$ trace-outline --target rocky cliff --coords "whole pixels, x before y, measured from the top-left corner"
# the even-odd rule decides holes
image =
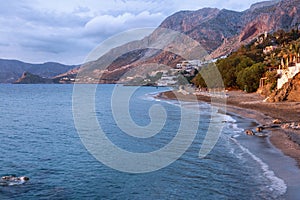
[[[292,78],[289,82],[285,83],[281,89],[277,90],[273,93],[270,96],[268,100],[270,102],[278,102],[285,101],[300,102],[300,73],[297,74],[297,75]]]
[[[227,10],[221,10],[209,8],[205,8],[197,11],[187,11],[176,13],[165,20],[160,26],[160,28],[166,28],[178,31],[187,35],[200,43],[208,53],[212,53],[218,48],[227,40],[239,34],[241,30],[242,24],[242,20],[243,13]]]
[[[289,30],[293,28],[298,28],[300,21],[300,0],[284,0],[282,1],[269,1],[258,3],[253,5],[247,10],[241,13],[241,15],[239,24],[241,27],[237,34],[230,38],[226,38],[226,41],[212,53],[212,57],[217,57],[231,52],[236,49],[243,44],[246,44],[257,37],[257,36],[266,32],[271,32],[282,29],[283,30]]]
[[[242,12],[231,11],[226,9],[221,10],[213,8],[205,8],[195,11],[181,11],[170,16],[163,21],[157,30],[147,37],[139,41],[135,41],[113,49],[96,61],[83,65],[79,71],[80,72],[97,80],[100,76],[100,83],[116,82],[129,71],[134,69],[138,73],[137,66],[143,70],[147,64],[154,63],[160,65],[166,65],[173,68],[179,61],[186,59],[205,59],[217,58],[221,56],[226,55],[235,50],[243,44],[246,44],[255,39],[262,34],[280,29],[287,30],[298,27],[300,22],[300,0],[284,0],[282,1],[268,1],[255,4],[248,9]],[[166,34],[161,29],[173,30],[184,34],[187,38],[176,40],[176,37],[170,40],[171,37],[162,37]],[[196,46],[189,40],[192,39],[200,44],[203,49],[192,49]],[[85,82],[86,78],[82,77],[82,82]],[[205,50],[202,54],[198,52]]]

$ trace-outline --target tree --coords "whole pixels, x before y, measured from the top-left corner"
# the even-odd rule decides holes
[[[272,91],[276,88],[277,84],[277,77],[278,79],[277,71],[267,71],[266,74],[267,80],[270,85],[271,83],[270,90],[271,91]]]
[[[196,87],[205,88],[207,87],[207,84],[206,84],[204,79],[201,74],[202,73],[197,73],[197,74],[191,81]],[[203,67],[200,72],[202,72],[208,69],[206,68],[208,67]]]
[[[195,78],[193,78],[192,82],[195,86],[199,87],[214,88],[224,88],[224,85],[222,77],[214,63],[209,63],[211,64],[208,64],[204,67],[202,67],[198,74],[197,74]]]
[[[229,57],[228,58],[219,60],[216,64],[222,76],[224,83],[225,87],[237,87],[237,81],[236,83],[237,78],[237,74],[243,69],[249,67],[254,64],[254,61],[248,57],[247,56],[235,55],[234,54]]]
[[[254,92],[258,89],[259,85],[260,78],[261,78],[265,71],[265,67],[264,67],[263,63],[257,63],[240,71],[238,74],[237,78],[237,82],[240,89],[246,90],[246,92]]]

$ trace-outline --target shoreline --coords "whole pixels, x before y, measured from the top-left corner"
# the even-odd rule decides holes
[[[267,162],[277,175],[284,180],[287,186],[287,192],[282,196],[288,199],[293,199],[293,197],[300,195],[298,188],[300,177],[300,130],[282,128],[280,125],[275,126],[272,121],[276,118],[284,123],[290,123],[300,119],[299,115],[300,113],[300,103],[295,102],[273,103],[265,103],[260,95],[255,93],[248,94],[241,91],[230,91],[227,98],[220,101],[222,103],[226,102],[225,109],[226,107],[226,114],[232,116],[238,116],[252,120],[261,126],[268,126],[265,130],[268,134],[268,137],[264,138],[265,143],[267,144],[265,148],[265,155],[261,154],[262,158]],[[202,102],[211,103],[211,97],[205,95],[185,94],[180,92],[168,91],[157,94],[157,98],[172,100],[193,101],[197,100]],[[275,156],[268,153],[268,148],[274,148]],[[219,101],[214,98],[213,102]],[[250,140],[252,136],[248,136]]]
[[[253,93],[249,94],[241,91],[233,91],[228,93],[229,96],[226,101],[226,110],[227,113],[234,113],[243,117],[253,119],[259,124],[263,126],[265,125],[269,126],[273,124],[273,119],[278,119],[284,123],[291,123],[300,120],[300,103],[295,102],[273,103],[269,103],[263,102],[263,98],[259,94]],[[284,129],[280,127],[269,128],[267,129],[270,133],[269,139],[272,144],[286,155],[295,159],[300,170],[300,130],[290,129],[292,128]],[[178,92],[170,91],[166,91],[158,94],[157,98],[177,100],[188,101],[193,101],[197,98],[198,101],[202,101],[207,103],[211,103],[211,97],[202,95],[187,94],[183,94]]]

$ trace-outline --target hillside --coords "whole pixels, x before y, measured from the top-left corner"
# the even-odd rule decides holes
[[[23,62],[16,60],[10,60],[0,59],[0,83],[12,83],[19,79],[25,71],[45,78],[50,78],[66,72],[72,69],[77,66],[70,66],[52,62],[49,62],[41,64],[32,64]]]
[[[218,59],[215,64],[222,76],[222,79],[225,87],[229,89],[238,89],[250,92],[255,92],[258,90],[259,93],[267,97],[277,89],[277,79],[282,76],[276,71],[280,68],[286,70],[290,67],[296,65],[300,58],[300,31],[296,29],[291,30],[286,32],[282,30],[267,34],[262,34],[256,39],[252,41],[247,45],[243,45],[237,50],[228,55],[226,58]],[[201,88],[203,87],[207,87],[206,83],[202,77],[202,75],[205,71],[210,69],[209,66],[203,66],[200,72],[191,82],[196,86]]]
[[[300,102],[300,94],[299,96],[300,90],[300,73],[299,73],[294,77],[290,80],[290,81],[283,85],[283,86],[281,89],[277,90],[271,94],[268,100],[268,102],[278,102],[287,101],[296,102]]]
[[[89,77],[96,81],[98,77],[102,77],[100,83],[113,83],[117,81],[129,71],[135,69],[137,74],[146,67],[140,67],[152,63],[166,65],[170,67],[175,67],[178,62],[185,59],[205,59],[217,58],[221,56],[226,55],[238,49],[241,45],[246,44],[266,32],[273,32],[277,30],[290,30],[297,27],[300,22],[300,0],[285,0],[283,1],[270,1],[258,3],[253,5],[248,9],[242,12],[226,10],[221,10],[213,8],[205,8],[195,11],[181,11],[170,16],[163,21],[157,30],[147,37],[139,41],[135,41],[113,49],[97,60],[81,67],[80,72],[86,75],[81,80],[83,83]],[[187,38],[191,38],[200,43],[206,52],[210,54],[211,58],[205,53],[193,55],[193,44],[189,48],[181,44],[187,44]],[[165,32],[161,30],[167,28],[184,34],[188,37],[178,42],[177,38],[167,37]],[[176,47],[178,51],[170,51]],[[184,53],[184,56],[175,52]]]
[[[22,77],[18,79],[18,80],[13,83],[16,84],[50,84],[54,83],[52,79],[44,78],[41,77],[37,75],[32,74],[28,72],[24,72],[22,75]]]

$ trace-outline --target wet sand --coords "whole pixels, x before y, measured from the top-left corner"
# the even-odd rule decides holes
[[[226,103],[226,108],[227,112],[234,113],[244,117],[253,119],[259,123],[260,125],[273,126],[273,120],[278,119],[283,123],[290,123],[294,122],[296,124],[300,123],[300,102],[291,102],[271,103],[263,102],[264,98],[260,95],[256,93],[246,93],[242,91],[231,91],[227,92],[228,97],[225,100],[221,98],[219,103]],[[291,157],[297,161],[299,168],[300,166],[300,130],[296,130],[291,128],[283,129],[278,124],[278,127],[272,128],[268,128],[270,131],[270,140],[273,145],[279,149],[286,155]],[[183,94],[179,92],[169,91],[158,94],[158,98],[173,99],[177,99],[185,101],[190,101],[195,100],[207,102],[218,102],[218,98],[212,98],[208,96],[204,95]]]
[[[260,125],[268,127],[266,130],[270,136],[266,140],[265,148],[260,152],[255,152],[261,155],[263,159],[274,171],[277,175],[284,180],[287,185],[287,191],[282,198],[285,199],[296,199],[300,197],[299,185],[300,175],[300,130],[297,130],[290,128],[285,129],[280,127],[282,124],[294,122],[296,124],[300,123],[300,102],[293,102],[271,103],[264,102],[264,97],[258,94],[254,93],[249,94],[242,91],[231,91],[227,92],[227,98],[213,98],[206,95],[202,95],[184,94],[180,92],[169,91],[157,94],[157,98],[187,101],[202,101],[210,103],[214,105],[221,104],[227,104],[220,106],[230,115],[237,115],[245,118],[252,119]],[[274,118],[279,120],[283,123],[279,125],[273,124]],[[276,152],[275,155],[270,154],[268,149],[273,147]]]

